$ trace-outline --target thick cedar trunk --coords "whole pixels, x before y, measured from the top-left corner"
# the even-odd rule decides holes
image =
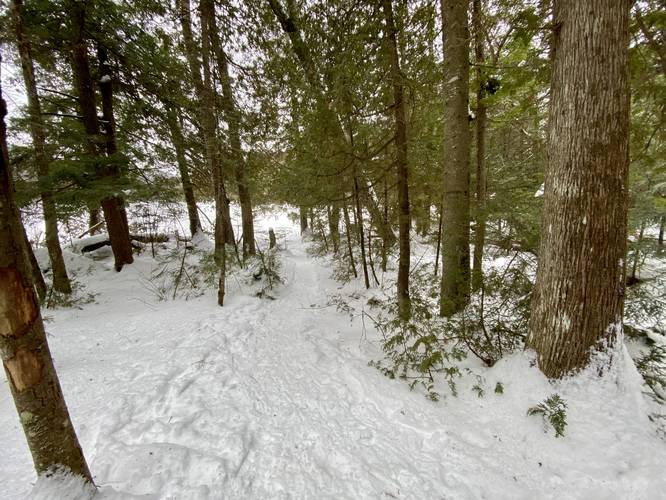
[[[400,317],[406,320],[411,316],[409,293],[410,250],[410,224],[411,220],[409,199],[407,153],[406,119],[403,95],[403,82],[404,78],[400,66],[397,39],[397,30],[394,20],[392,4],[392,0],[383,0],[382,4],[386,27],[386,38],[388,42],[388,52],[390,60],[394,102],[393,106],[394,114],[397,179],[399,214],[399,256],[397,286],[397,295]]]
[[[30,42],[24,31],[22,13],[22,0],[12,0],[12,14],[16,37],[16,42],[20,57],[24,83],[28,100],[28,111],[30,119],[30,127],[35,153],[35,158],[40,184],[40,192],[44,217],[46,246],[49,254],[53,276],[53,287],[56,291],[67,294],[71,293],[71,285],[67,273],[58,236],[57,211],[51,190],[47,185],[51,159],[46,148],[46,135],[36,83]]]
[[[6,107],[0,90],[0,353],[7,379],[26,437],[36,470],[40,475],[62,465],[92,483],[92,479],[68,413],[47,343],[37,299],[30,279],[25,272],[29,267],[26,250],[23,243],[24,231],[15,202],[7,152],[5,123]]]
[[[175,152],[179,172],[188,214],[190,232],[192,236],[201,229],[201,225],[193,187],[190,177],[185,152],[184,140],[180,123],[174,107],[170,105],[166,105],[166,118]]]
[[[240,135],[241,116],[235,104],[229,71],[227,56],[219,39],[217,24],[215,20],[214,6],[212,1],[208,0],[204,2],[209,10],[207,14],[210,25],[210,32],[213,51],[217,59],[218,75],[222,89],[221,101],[225,120],[228,126],[228,130],[230,153],[230,159],[233,164],[233,170],[238,189],[241,210],[242,232],[242,252],[244,258],[256,253],[251,195],[247,181],[245,160],[242,151]]]
[[[215,252],[216,260],[221,269],[218,284],[218,304],[223,305],[225,290],[226,256],[225,240],[230,225],[227,220],[228,214],[228,204],[223,182],[219,155],[220,151],[217,134],[215,103],[210,72],[210,41],[208,35],[208,28],[209,24],[207,19],[201,19],[202,41],[201,50],[195,45],[191,29],[191,16],[189,0],[180,0],[179,9],[180,20],[191,77],[194,85],[198,103],[199,120],[202,128],[207,166],[213,178],[216,210],[215,221]],[[199,62],[199,52],[202,57],[202,63]],[[203,8],[202,15],[207,10]]]
[[[88,140],[88,153],[91,158],[99,158],[103,156],[102,145],[106,150],[107,155],[115,153],[115,140],[114,135],[111,86],[111,81],[100,81],[100,89],[102,90],[103,112],[105,119],[105,138],[100,135],[92,78],[90,72],[85,35],[85,5],[77,1],[70,1],[70,12],[72,24],[72,69],[83,123]],[[120,196],[105,197],[101,202],[114,256],[115,270],[120,271],[125,264],[133,263],[131,242],[123,202]],[[109,165],[97,168],[96,175],[113,181],[117,178],[119,173],[117,167]],[[104,68],[108,71],[108,67],[103,63]]]
[[[485,241],[486,223],[487,172],[485,161],[485,143],[487,114],[485,102],[485,80],[483,66],[485,60],[483,42],[483,30],[481,4],[481,0],[473,0],[473,14],[474,36],[476,71],[477,83],[476,100],[477,104],[476,117],[476,204],[472,280],[472,288],[477,291],[483,284],[483,274],[482,265]]]
[[[549,161],[546,172],[539,260],[527,346],[536,350],[539,366],[547,376],[557,378],[587,365],[593,350],[609,348],[621,337],[626,258],[629,92],[628,78],[629,0],[556,0],[554,63],[552,78],[549,141]]]
[[[470,287],[469,225],[470,213],[469,186],[470,182],[469,161],[469,150],[470,138],[468,117],[469,65],[469,38],[467,12],[468,4],[467,0],[441,0],[443,31],[444,63],[444,137],[443,141],[444,157],[444,179],[443,210],[442,273],[440,307],[440,315],[448,317],[462,310],[469,301]]]

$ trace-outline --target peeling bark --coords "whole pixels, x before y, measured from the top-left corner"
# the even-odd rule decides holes
[[[0,87],[0,353],[10,389],[21,421],[37,473],[42,474],[60,466],[64,466],[92,483],[91,476],[69,416],[55,370],[47,342],[35,292],[28,273],[28,255],[24,246],[25,234],[14,197],[14,188],[10,173],[5,128],[6,105]]]

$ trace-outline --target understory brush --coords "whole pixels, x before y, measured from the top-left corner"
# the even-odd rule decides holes
[[[174,300],[178,298],[186,300],[200,296],[218,286],[218,280],[221,268],[215,259],[213,252],[199,249],[187,244],[181,247],[170,250],[165,254],[157,257],[158,264],[148,278],[142,279],[142,284],[155,295],[158,300]],[[227,251],[226,279],[235,281],[243,292],[262,298],[275,299],[271,292],[282,282],[280,253],[276,247],[249,257],[242,263],[230,248]]]
[[[391,378],[400,378],[408,381],[412,389],[419,383],[430,399],[437,400],[440,396],[437,390],[437,374],[441,374],[452,395],[457,395],[457,379],[472,370],[461,368],[461,363],[470,353],[489,367],[503,356],[523,347],[529,319],[529,306],[532,286],[530,276],[532,261],[516,252],[504,268],[492,268],[486,273],[483,287],[472,295],[470,302],[464,310],[449,318],[439,317],[439,279],[434,276],[431,264],[418,265],[410,274],[410,291],[411,315],[408,320],[399,319],[397,303],[391,298],[382,301],[374,299],[371,306],[379,312],[371,314],[366,313],[382,337],[382,345],[385,355],[385,359],[372,361],[372,365]],[[481,397],[486,391],[478,382],[472,387]]]

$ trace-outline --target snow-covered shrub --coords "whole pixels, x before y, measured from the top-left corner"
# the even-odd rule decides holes
[[[70,294],[66,294],[56,291],[51,285],[44,300],[43,306],[48,309],[63,308],[80,308],[84,305],[94,303],[98,294],[86,292],[84,285],[81,284],[73,280],[70,280],[72,291]]]
[[[278,248],[274,248],[263,252],[258,251],[256,255],[246,260],[245,264],[245,268],[238,271],[243,282],[251,287],[253,295],[261,298],[276,299],[271,293],[278,285],[283,283],[284,279],[281,275],[281,262],[279,256]]]
[[[652,397],[658,402],[663,404],[666,403],[666,345],[662,344],[653,344],[646,353],[641,355],[635,359],[636,366],[646,383],[653,391]]]
[[[501,268],[493,267],[485,273],[483,286],[472,295],[469,305],[460,313],[451,317],[447,323],[447,328],[455,331],[471,352],[489,366],[507,354],[523,347],[528,328],[533,284],[530,277],[533,266],[532,262],[519,253],[515,253],[506,266]]]
[[[558,393],[553,394],[542,402],[528,409],[527,414],[528,416],[539,415],[542,417],[545,424],[550,424],[555,431],[555,437],[559,437],[564,436],[565,429],[567,425],[566,416],[566,412],[567,404]]]
[[[366,313],[382,336],[382,348],[386,357],[381,360],[371,361],[370,365],[376,367],[389,378],[400,378],[406,380],[412,389],[419,384],[426,392],[428,397],[433,400],[438,400],[440,395],[436,388],[436,375],[441,374],[453,395],[457,395],[456,380],[462,375],[457,363],[465,357],[466,353],[458,338],[447,326],[447,321],[433,313],[434,307],[434,284],[427,274],[426,266],[415,268],[412,277],[411,302],[411,315],[409,320],[401,320],[398,313],[398,304],[393,300],[380,301],[375,299],[370,306],[379,310],[377,315]]]

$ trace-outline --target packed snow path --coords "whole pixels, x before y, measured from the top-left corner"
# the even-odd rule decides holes
[[[138,279],[152,264],[144,257],[118,275],[111,271],[90,278],[88,287],[99,294],[97,304],[45,314],[56,318],[47,324],[54,356],[69,407],[92,471],[104,498],[196,499],[308,499],[647,498],[657,498],[664,490],[664,448],[643,422],[636,424],[631,403],[606,402],[609,420],[621,420],[604,443],[593,430],[606,422],[588,422],[584,411],[571,408],[569,437],[557,440],[544,433],[540,421],[524,417],[537,389],[547,391],[547,383],[536,376],[533,382],[521,380],[530,368],[515,359],[495,369],[507,393],[480,398],[468,395],[434,403],[366,365],[380,355],[376,345],[363,339],[362,325],[327,304],[340,285],[329,278],[331,270],[306,254],[306,245],[290,227],[282,257],[285,282],[275,301],[252,298],[231,282],[226,307],[216,307],[213,294],[189,301],[154,302]],[[0,463],[0,498],[24,498],[34,481],[32,466],[5,382],[0,387],[0,440],[4,447]],[[637,436],[661,453],[642,454],[637,447]]]

